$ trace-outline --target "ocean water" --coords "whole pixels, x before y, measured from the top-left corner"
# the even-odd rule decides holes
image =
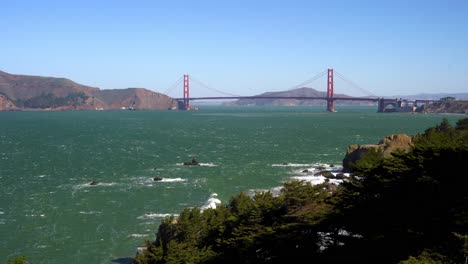
[[[326,113],[322,107],[238,107],[204,106],[198,111],[81,111],[59,112],[0,112],[0,262],[24,254],[35,263],[123,263],[126,258],[134,256],[137,247],[143,245],[144,240],[154,240],[157,228],[164,216],[177,214],[187,207],[211,207],[228,202],[230,197],[240,192],[278,188],[283,182],[293,179],[311,179],[301,171],[323,165],[338,171],[349,144],[372,144],[389,134],[404,133],[413,135],[439,123],[445,117],[453,124],[463,116],[455,115],[376,113],[376,107],[340,107],[336,113]],[[183,166],[195,157],[202,166]],[[162,177],[163,181],[153,181],[153,177]],[[88,185],[92,181],[100,182],[94,186]]]

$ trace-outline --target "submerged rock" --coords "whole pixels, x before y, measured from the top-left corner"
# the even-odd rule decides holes
[[[93,181],[89,183],[89,185],[94,186],[99,184],[99,182]]]

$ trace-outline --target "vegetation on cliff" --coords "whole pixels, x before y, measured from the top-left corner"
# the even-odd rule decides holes
[[[177,101],[165,95],[141,88],[113,89],[108,89],[104,90],[79,84],[64,78],[60,78],[20,75],[15,75],[0,71],[0,111],[11,110],[38,110],[42,109],[51,110],[93,110],[98,109],[102,110],[113,109],[153,109],[164,110],[178,107]]]
[[[27,108],[43,108],[41,109],[50,108],[54,108],[62,106],[66,106],[70,105],[76,108],[77,107],[84,104],[89,97],[82,92],[76,92],[70,93],[64,97],[58,97],[51,93],[43,94],[24,100],[18,99],[15,103],[16,107]]]
[[[231,198],[228,204],[212,209],[185,209],[178,218],[170,217],[164,219],[157,232],[155,241],[146,243],[147,249],[135,256],[134,263],[284,263],[294,262],[327,263],[466,263],[468,252],[468,214],[466,205],[468,201],[466,169],[463,165],[468,159],[468,119],[462,119],[453,128],[445,119],[440,125],[427,129],[424,134],[416,136],[410,150],[405,152],[397,151],[387,158],[374,151],[369,152],[351,166],[352,176],[337,187],[326,183],[315,185],[296,181],[285,183],[279,195],[275,196],[269,192],[256,193],[252,198],[242,193]]]
[[[438,102],[437,102],[425,104],[422,108],[421,111],[427,113],[449,113],[464,114],[468,114],[468,101],[447,100],[448,96],[447,98],[442,98],[446,100],[442,100]]]

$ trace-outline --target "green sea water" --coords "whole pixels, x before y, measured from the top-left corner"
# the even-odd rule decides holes
[[[322,164],[340,166],[348,145],[377,143],[386,135],[400,133],[413,134],[422,133],[427,128],[440,123],[445,116],[452,124],[466,116],[455,115],[376,113],[375,107],[340,107],[336,113],[326,113],[322,107],[240,107],[204,106],[198,111],[81,111],[59,112],[0,112],[0,263],[19,255],[25,255],[35,263],[123,263],[125,259],[134,255],[137,247],[142,245],[145,240],[154,240],[154,234],[164,215],[176,214],[188,207],[202,207],[215,198],[226,204],[231,196],[240,192],[277,187],[306,169]],[[194,167],[181,165],[195,157],[203,166]],[[152,177],[162,177],[162,181],[154,182]],[[95,186],[88,185],[90,181],[100,182]]]

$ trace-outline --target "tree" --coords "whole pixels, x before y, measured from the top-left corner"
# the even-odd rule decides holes
[[[457,98],[449,96],[447,97],[440,98],[440,101],[444,101],[445,102],[449,101],[453,101]]]
[[[459,130],[468,130],[468,118],[463,118],[465,119],[461,119],[457,121],[456,125],[456,129]]]
[[[7,264],[32,264],[32,262],[29,262],[26,258],[25,256],[19,256],[15,258],[7,261]]]

